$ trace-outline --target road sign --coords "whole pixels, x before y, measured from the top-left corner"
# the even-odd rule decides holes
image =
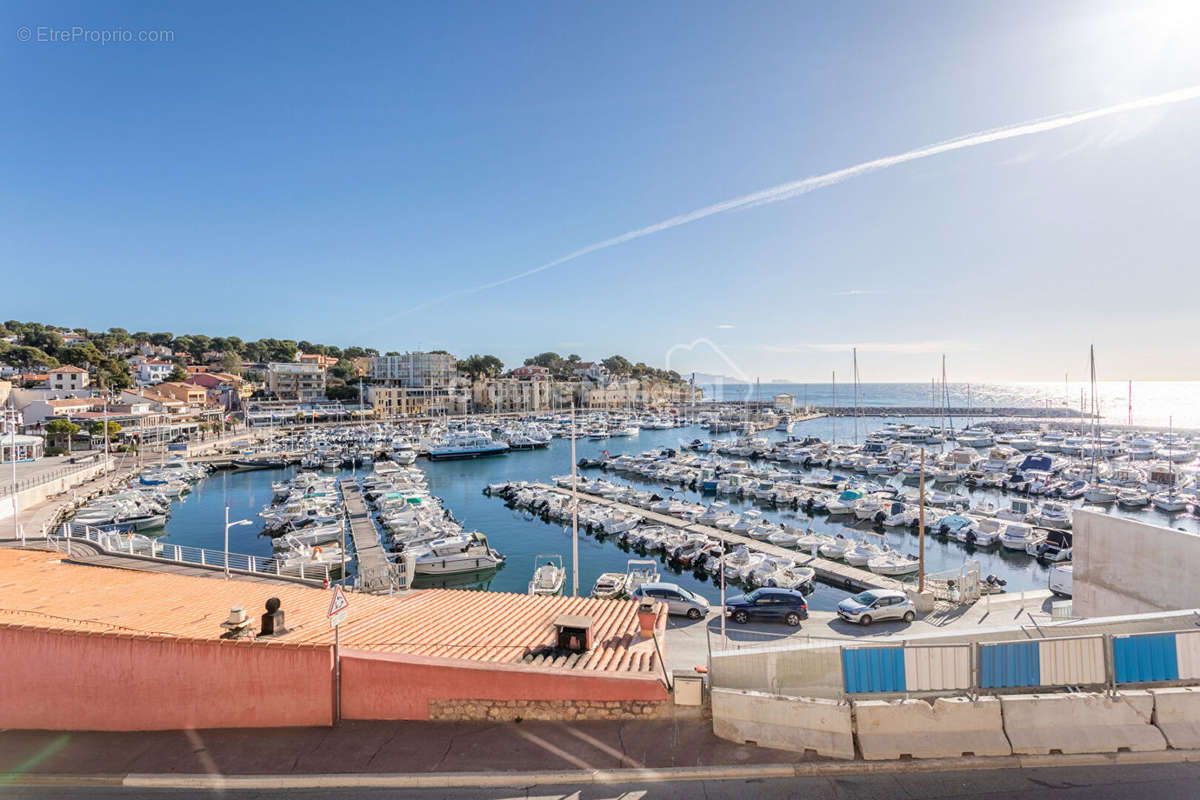
[[[333,588],[333,594],[327,616],[328,616],[330,627],[336,628],[347,617],[348,601],[345,596],[341,585],[335,585]]]

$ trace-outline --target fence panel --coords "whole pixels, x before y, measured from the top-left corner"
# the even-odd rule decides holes
[[[1061,686],[1071,686],[1089,684],[1104,684],[1106,679],[1104,640],[1102,636],[1042,640],[1038,642],[1040,677],[1042,685]]]
[[[968,689],[971,685],[971,646],[967,644],[941,646],[904,646],[905,683],[908,691],[928,691],[935,690]]]
[[[979,645],[980,686],[984,688],[1006,688],[1042,685],[1038,643],[1032,640],[1026,642],[1010,642]]]
[[[1115,679],[1117,683],[1134,683],[1178,680],[1179,676],[1179,667],[1176,646],[1176,634],[1171,633],[1115,637],[1113,641]]]
[[[905,668],[904,647],[864,647],[852,648],[842,647],[842,665],[846,693],[874,693],[903,692],[907,691]]]
[[[1190,631],[1176,633],[1176,645],[1178,669],[1178,675],[1179,679],[1192,680],[1200,678],[1200,631]]]

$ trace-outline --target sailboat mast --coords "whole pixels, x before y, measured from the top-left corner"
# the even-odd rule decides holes
[[[857,361],[856,348],[852,348],[854,389],[853,393],[854,397],[854,443],[858,444],[858,422],[859,404],[858,385],[859,379]]]
[[[943,353],[942,360],[942,377],[943,391],[945,403],[945,411],[946,419],[949,424],[950,435],[953,435],[953,421],[948,388],[946,368],[946,358]]]
[[[831,437],[832,443],[836,444],[836,419],[837,415],[836,394],[836,371],[832,371],[832,412],[831,416],[832,432]]]

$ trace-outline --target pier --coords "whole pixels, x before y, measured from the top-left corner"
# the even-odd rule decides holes
[[[357,564],[357,588],[362,591],[386,593],[407,588],[409,575],[398,564],[391,561],[382,546],[380,538],[357,482],[351,479],[344,479],[340,483],[350,536],[353,542]]]
[[[580,491],[578,495],[581,500],[617,509],[626,513],[640,516],[648,522],[674,528],[683,531],[701,533],[711,538],[724,541],[728,544],[743,545],[752,550],[793,560],[799,566],[811,567],[822,582],[856,591],[875,588],[903,591],[907,588],[901,581],[847,565],[727,531],[629,505]],[[545,484],[533,484],[532,488],[551,491],[570,498],[571,490]]]

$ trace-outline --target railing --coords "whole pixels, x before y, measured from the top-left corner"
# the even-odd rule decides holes
[[[219,551],[164,542],[140,534],[106,531],[86,526],[74,526],[70,523],[63,523],[59,535],[47,537],[57,549],[69,548],[71,540],[85,540],[107,554],[119,554],[217,570],[227,569],[242,574],[271,575],[319,583],[331,580],[331,567],[327,564],[299,559],[289,563],[277,558]]]
[[[101,464],[104,456],[100,455],[87,463],[80,463],[63,466],[48,472],[43,472],[29,476],[15,483],[7,482],[0,486],[0,497],[11,495],[14,491],[19,493],[27,489],[42,485],[78,472],[95,467]]]

